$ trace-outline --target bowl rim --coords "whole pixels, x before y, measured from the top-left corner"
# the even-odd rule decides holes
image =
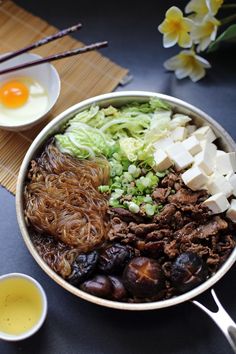
[[[192,299],[193,298],[210,288],[223,277],[226,272],[230,269],[236,260],[236,248],[217,272],[211,277],[197,287],[181,295],[165,300],[143,303],[127,303],[104,299],[87,293],[73,286],[53,271],[42,259],[39,255],[31,242],[24,218],[22,198],[25,176],[31,159],[36,151],[40,146],[48,133],[53,132],[53,128],[57,127],[61,121],[68,120],[77,112],[88,107],[92,104],[100,104],[104,101],[109,100],[124,98],[128,100],[140,99],[147,100],[152,97],[156,97],[164,100],[183,109],[187,109],[202,119],[207,123],[214,127],[214,129],[228,144],[233,152],[236,150],[236,145],[234,141],[222,126],[206,113],[193,105],[177,98],[164,94],[146,91],[123,91],[99,95],[82,101],[70,107],[61,113],[45,126],[32,143],[25,156],[18,175],[16,193],[16,210],[18,223],[25,243],[30,253],[39,265],[52,279],[66,290],[79,297],[92,303],[106,307],[120,310],[143,311],[163,308],[173,306]]]
[[[54,99],[48,106],[45,112],[37,115],[34,119],[26,123],[16,124],[4,124],[0,123],[0,127],[1,129],[14,131],[17,130],[25,130],[30,128],[34,125],[39,124],[49,113],[56,103],[59,97],[61,90],[61,80],[58,72],[54,65],[50,63],[44,63],[40,65],[38,65],[38,67],[42,66],[50,68],[50,70],[53,74],[54,79],[57,87],[56,94]],[[32,53],[24,53],[20,56],[27,55],[32,58],[39,59],[43,57],[38,54]],[[16,70],[18,71],[15,71],[17,77],[21,77],[21,70]],[[9,53],[7,53],[2,54],[5,55]],[[27,68],[25,69],[21,69],[23,70],[27,70]]]

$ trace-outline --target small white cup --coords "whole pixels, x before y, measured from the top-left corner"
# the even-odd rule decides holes
[[[8,122],[0,122],[0,128],[2,129],[14,131],[21,131],[29,129],[40,122],[45,119],[47,115],[55,104],[60,94],[61,84],[60,77],[56,69],[52,64],[48,63],[42,64],[22,69],[9,73],[1,75],[0,82],[4,82],[12,79],[16,77],[29,77],[35,80],[43,86],[47,92],[48,98],[48,104],[47,108],[44,113],[40,113],[34,116],[31,120],[24,122],[17,122],[9,124]],[[33,53],[25,53],[13,58],[8,60],[0,64],[0,70],[2,70],[25,63],[34,61],[43,57]],[[1,57],[10,53],[4,53]]]
[[[47,304],[47,300],[45,292],[40,284],[33,278],[25,274],[19,273],[10,273],[0,277],[0,284],[8,279],[10,279],[13,281],[19,279],[23,279],[31,283],[31,284],[37,292],[40,298],[41,302],[41,312],[39,317],[36,323],[33,324],[29,329],[24,332],[22,332],[19,334],[13,334],[1,331],[1,328],[0,331],[0,339],[2,339],[8,341],[17,341],[25,339],[31,336],[37,332],[40,328],[44,322],[47,314],[47,310],[48,308]],[[10,296],[14,296],[14,288],[13,290]],[[32,297],[31,301],[35,301]],[[2,301],[4,301],[3,298]]]

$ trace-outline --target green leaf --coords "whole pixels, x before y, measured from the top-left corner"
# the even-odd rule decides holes
[[[234,24],[229,27],[213,42],[211,44],[208,49],[208,52],[213,52],[219,49],[221,43],[224,42],[232,43],[236,43],[236,24]]]

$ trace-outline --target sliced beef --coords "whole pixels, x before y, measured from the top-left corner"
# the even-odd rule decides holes
[[[173,188],[175,183],[176,183],[180,181],[180,177],[175,173],[169,173],[168,175],[163,178],[160,184],[162,187],[166,188],[168,187]]]
[[[194,192],[189,189],[181,188],[176,192],[178,193],[169,196],[168,199],[169,202],[178,205],[182,205],[195,204],[198,202],[199,198],[207,194],[205,190],[202,190]]]
[[[169,240],[172,236],[172,233],[170,229],[159,229],[161,230],[156,230],[151,232],[147,234],[145,239],[149,241],[153,241],[162,240],[164,238],[169,238]]]
[[[171,221],[172,218],[176,211],[176,209],[175,205],[171,204],[166,204],[163,209],[160,213],[160,214],[155,215],[154,218],[153,218],[156,223],[160,225],[168,225]]]
[[[171,191],[171,188],[156,188],[152,194],[152,198],[158,203],[162,203],[166,201],[166,199],[169,195]]]
[[[153,231],[158,229],[159,227],[159,225],[155,223],[145,224],[138,224],[130,223],[129,227],[131,232],[135,234],[140,236],[144,236],[149,233]]]
[[[122,208],[112,208],[110,209],[111,213],[115,216],[118,216],[120,218],[124,221],[126,222],[130,222],[134,221],[139,223],[144,222],[145,219],[140,215],[138,214],[133,213],[126,209]]]

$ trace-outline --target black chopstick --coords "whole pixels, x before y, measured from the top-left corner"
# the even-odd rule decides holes
[[[108,43],[107,41],[102,41],[104,42],[100,42],[88,45],[80,48],[74,49],[49,56],[44,58],[38,59],[34,61],[29,62],[8,68],[1,71],[0,70],[0,75],[23,69],[30,67],[57,60],[72,56],[79,54],[81,54],[94,50],[105,47],[107,47]]]
[[[75,31],[80,29],[82,26],[81,22],[80,24],[79,22],[78,24],[62,30],[54,34],[43,38],[23,48],[6,55],[1,58],[0,59],[0,63],[2,63],[19,55],[24,53],[28,51],[39,47],[50,42],[63,37]]]

